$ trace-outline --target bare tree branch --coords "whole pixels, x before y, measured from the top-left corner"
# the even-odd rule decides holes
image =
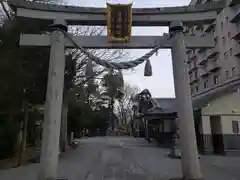
[[[130,115],[132,111],[132,97],[138,93],[139,92],[139,88],[137,87],[135,87],[125,83],[125,84],[122,91],[124,95],[117,103],[115,107],[116,113],[116,114],[119,118],[120,119],[126,123],[127,123],[127,119]]]
[[[95,75],[88,77],[84,80],[83,80],[78,84],[75,85],[80,85],[80,86],[84,84],[90,80],[96,77],[97,76],[101,75],[104,71],[105,73],[105,70],[102,70],[102,71],[95,73]]]

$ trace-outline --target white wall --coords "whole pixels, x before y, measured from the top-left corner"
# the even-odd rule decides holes
[[[211,134],[210,118],[209,116],[208,116],[202,116],[202,132],[200,133],[207,134]]]
[[[236,92],[234,93],[233,93],[220,97],[217,99],[209,103],[207,107],[202,108],[202,113],[203,117],[205,115],[239,115],[240,117],[240,92]]]
[[[223,123],[222,128],[223,134],[240,134],[240,133],[233,133],[232,121],[234,120],[235,122],[235,120],[238,121],[239,127],[240,129],[240,116],[222,116],[222,125]]]
[[[234,92],[236,93],[229,94],[219,98],[209,103],[209,105],[203,108],[202,109],[202,128],[203,134],[211,134],[210,116],[219,115],[221,116],[221,129],[222,133],[227,134],[233,134],[232,121],[234,120],[238,120],[239,122],[239,128],[240,126],[240,93],[238,92]]]

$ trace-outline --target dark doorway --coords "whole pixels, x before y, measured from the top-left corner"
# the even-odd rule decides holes
[[[197,145],[199,153],[204,154],[204,144],[203,135],[200,130],[201,126],[201,121],[195,121],[195,129],[196,137]]]
[[[196,136],[197,145],[199,153],[204,154],[204,142],[202,128],[202,122],[201,109],[197,110],[196,111],[195,109],[194,114],[195,130]]]
[[[212,139],[213,153],[215,154],[219,154],[224,155],[224,147],[223,138],[221,122],[221,116],[210,116],[210,121],[211,129]]]

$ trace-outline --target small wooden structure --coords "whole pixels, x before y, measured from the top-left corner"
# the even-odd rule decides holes
[[[133,126],[133,133],[139,131],[138,136],[143,135],[147,140],[154,139],[158,141],[161,146],[167,147],[171,146],[172,142],[172,137],[176,132],[176,121],[177,116],[176,107],[176,98],[152,98],[150,92],[147,90],[145,90],[138,94],[137,94],[134,100],[139,103],[135,103],[134,112],[134,120],[135,126]]]
[[[146,135],[145,135],[148,140],[152,138],[156,140],[161,146],[166,147],[170,147],[172,144],[172,140],[173,136],[176,132],[176,124],[177,114],[175,105],[176,107],[176,102],[175,98],[154,98],[151,100],[155,101],[156,105],[154,108],[147,110],[149,111],[143,114],[143,118],[145,123]]]

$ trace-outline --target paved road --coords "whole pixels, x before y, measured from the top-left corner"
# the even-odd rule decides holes
[[[71,180],[165,180],[176,177],[181,177],[181,164],[180,160],[169,159],[166,155],[168,150],[159,148],[152,144],[149,145],[144,139],[136,139],[129,137],[106,137],[104,138],[92,138],[79,140],[80,144],[78,149],[69,153],[63,158],[61,160],[59,164],[59,178]],[[203,156],[205,157],[201,157],[201,164],[205,180],[240,180],[240,157]],[[34,164],[13,169],[0,171],[0,180],[36,180],[39,164]]]

